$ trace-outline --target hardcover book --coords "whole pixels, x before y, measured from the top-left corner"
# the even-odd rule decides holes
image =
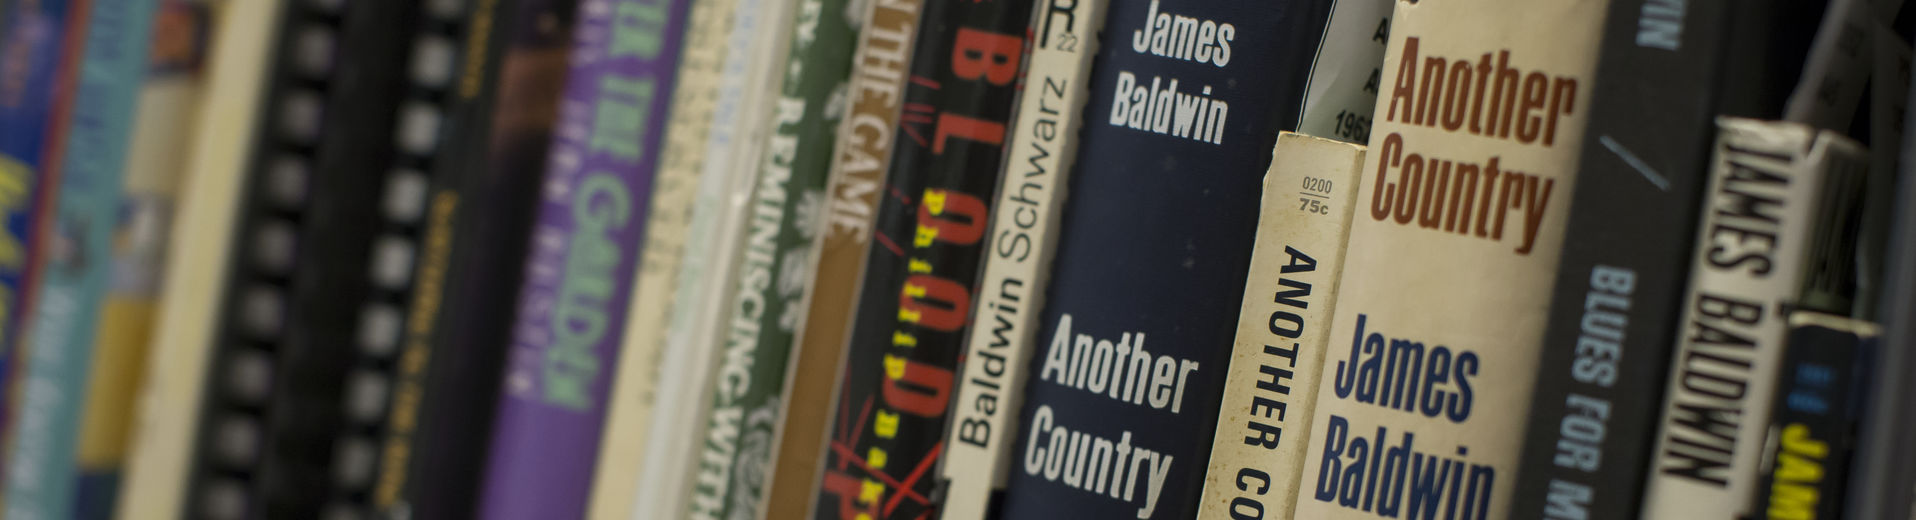
[[[773,133],[762,142],[740,261],[733,276],[731,304],[721,315],[724,358],[720,361],[702,446],[690,507],[692,518],[759,518],[777,430],[796,331],[804,317],[803,299],[813,279],[809,259],[825,210],[824,190],[847,89],[859,21],[846,0],[802,0],[788,22],[790,39],[778,98],[772,113]]]
[[[910,81],[900,93],[905,109],[896,122],[893,151],[880,192],[864,276],[848,337],[835,400],[836,424],[830,431],[812,515],[824,518],[914,518],[937,513],[933,469],[944,452],[944,436],[980,267],[990,211],[1005,153],[1006,130],[1018,91],[1033,1],[1025,0],[961,1],[943,0],[928,3],[912,49]]]
[[[1869,397],[1857,426],[1857,452],[1871,455],[1856,458],[1848,475],[1850,486],[1843,499],[1845,511],[1856,518],[1909,518],[1912,506],[1912,491],[1916,491],[1916,466],[1906,463],[1916,450],[1907,440],[1909,431],[1916,427],[1916,376],[1916,331],[1916,293],[1916,182],[1908,182],[1916,168],[1916,147],[1910,142],[1916,134],[1908,125],[1916,124],[1916,119],[1903,118],[1903,140],[1898,142],[1900,165],[1893,170],[1900,179],[1886,196],[1893,201],[1890,217],[1884,220],[1889,233],[1883,261],[1882,289],[1875,302],[1882,331],[1863,391]],[[1907,102],[1916,97],[1916,89],[1893,93]]]
[[[591,0],[580,5],[583,14],[575,30],[570,71],[546,168],[520,299],[494,430],[482,516],[493,518],[582,517],[585,513],[612,381],[604,369],[616,363],[642,235],[652,178],[656,169],[686,9],[684,0],[657,5],[640,0]]]
[[[1105,22],[1108,0],[1040,0],[1035,7],[1030,30],[1037,35],[1026,57],[1026,89],[1020,96],[1003,168],[993,221],[987,235],[987,251],[978,285],[982,311],[973,313],[962,366],[945,441],[948,451],[938,468],[943,505],[940,517],[952,520],[982,520],[995,516],[1001,507],[1017,426],[1015,415],[1021,399],[1057,241],[1057,221],[1067,198],[1065,188],[1076,154],[1099,36]]]
[[[425,206],[427,233],[412,275],[431,293],[413,295],[406,318],[407,363],[420,363],[424,386],[403,390],[393,408],[412,408],[417,417],[403,446],[389,438],[384,457],[403,452],[403,464],[381,460],[380,466],[407,469],[403,482],[390,482],[383,474],[379,492],[404,500],[386,511],[421,518],[471,518],[481,509],[481,491],[492,471],[491,431],[502,390],[502,375],[512,350],[514,319],[547,157],[559,113],[578,2],[570,0],[484,0],[468,4],[470,16],[456,87],[461,102],[447,111],[445,143],[436,151],[430,200]],[[429,341],[431,346],[414,349],[414,341]]]
[[[1264,180],[1261,214],[1234,345],[1224,388],[1198,519],[1290,518],[1303,469],[1305,447],[1318,392],[1318,376],[1327,350],[1331,312],[1335,308],[1349,227],[1356,205],[1356,191],[1365,148],[1360,145],[1284,132],[1273,150],[1272,165]]]
[[[77,518],[76,509],[89,503],[80,500],[78,446],[101,304],[112,264],[89,260],[111,257],[111,241],[126,172],[129,143],[145,74],[157,0],[97,0],[84,14],[84,38],[65,136],[52,137],[68,142],[57,170],[47,170],[43,179],[57,179],[46,220],[33,224],[52,234],[40,251],[27,251],[39,257],[45,271],[36,282],[40,301],[26,312],[30,347],[23,357],[19,422],[13,423],[6,484],[6,513],[11,518]],[[92,511],[96,517],[110,510],[111,495],[84,497],[108,502],[105,509]]]
[[[1396,3],[1370,143],[1357,193],[1360,210],[1353,222],[1310,434],[1295,514],[1302,518],[1385,518],[1442,515],[1476,519],[1509,517],[1523,432],[1561,247],[1585,128],[1606,0],[1557,0],[1527,4],[1521,12],[1491,0]]]
[[[473,502],[467,495],[435,494],[440,487],[477,490],[478,477],[470,461],[485,449],[483,436],[471,435],[470,424],[489,424],[474,417],[492,411],[491,403],[474,403],[469,396],[445,406],[431,405],[444,392],[497,381],[497,371],[481,378],[465,365],[479,359],[446,354],[435,346],[451,294],[448,284],[461,207],[476,197],[467,189],[467,180],[486,163],[492,125],[492,105],[499,84],[499,62],[515,25],[495,21],[517,5],[516,0],[491,0],[445,9],[437,2],[414,44],[414,92],[437,110],[440,129],[422,162],[413,165],[418,177],[411,177],[412,204],[407,204],[418,246],[411,267],[411,293],[394,305],[375,307],[362,316],[362,324],[382,350],[392,351],[396,360],[385,425],[372,447],[350,449],[372,452],[370,500],[374,517],[407,518],[435,511],[470,511]],[[465,369],[469,376],[440,375]]]
[[[1258,4],[1224,1],[1115,0],[1112,4],[1090,81],[1091,93],[1068,203],[1056,230],[1059,241],[1025,383],[1003,513],[1009,519],[1072,517],[1163,519],[1195,516],[1256,235],[1260,188],[1279,132],[1297,129],[1310,69],[1334,2],[1311,0]]]
[[[119,519],[147,515],[178,515],[187,510],[190,469],[197,456],[194,434],[204,408],[202,394],[214,368],[211,357],[217,333],[215,317],[225,291],[227,259],[234,248],[235,222],[242,209],[253,139],[260,122],[269,78],[260,72],[270,65],[284,4],[276,1],[215,3],[211,53],[207,66],[204,96],[222,102],[205,104],[196,111],[196,134],[186,154],[184,170],[190,172],[181,188],[181,209],[169,229],[175,245],[167,251],[162,286],[195,288],[162,293],[152,349],[141,386],[125,478],[117,508]]]
[[[1846,205],[1856,191],[1838,188],[1858,185],[1869,169],[1867,151],[1839,134],[1794,123],[1722,118],[1713,152],[1693,262],[1664,401],[1662,422],[1652,454],[1642,514],[1648,518],[1736,518],[1747,513],[1757,493],[1758,467],[1788,327],[1785,310],[1799,304],[1811,275],[1821,269],[1812,262],[1828,232],[1819,216]]]
[[[647,452],[658,394],[671,392],[658,386],[665,376],[666,326],[677,293],[674,279],[681,268],[708,131],[717,107],[713,91],[720,75],[734,2],[730,0],[691,0],[687,8],[677,67],[650,197],[648,214],[644,217],[643,245],[634,278],[621,349],[613,380],[602,444],[594,476],[588,513],[593,518],[629,519],[642,505],[637,502],[640,474],[651,459],[665,455]]]
[[[812,286],[799,306],[806,309],[803,322],[798,328],[785,391],[785,409],[781,412],[763,507],[767,520],[810,519],[826,443],[836,407],[833,394],[839,382],[853,310],[866,264],[884,172],[894,145],[894,128],[902,110],[913,41],[921,25],[919,0],[879,0],[848,4],[849,14],[862,20],[848,85],[847,97],[832,152],[824,212],[806,263],[811,269]]]

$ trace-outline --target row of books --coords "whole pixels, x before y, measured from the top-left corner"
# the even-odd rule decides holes
[[[866,0],[0,0],[0,406],[5,518],[641,518],[787,519],[1266,518],[1910,518],[1916,456],[1901,440],[1916,424],[1916,182],[1903,182],[1914,14],[1894,0]]]

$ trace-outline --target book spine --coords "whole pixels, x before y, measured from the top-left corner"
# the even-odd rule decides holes
[[[196,113],[203,84],[202,64],[206,56],[210,19],[207,3],[181,0],[161,0],[154,19],[151,60],[145,67],[128,155],[122,198],[114,202],[113,213],[100,215],[112,222],[109,268],[80,425],[78,460],[81,475],[77,490],[75,518],[104,519],[112,516],[128,455],[131,424],[136,416],[135,397],[142,384],[158,312],[162,275],[171,236],[168,232],[179,206],[186,152],[194,143],[192,116]]]
[[[1784,309],[1795,304],[1803,288],[1818,216],[1830,203],[1824,194],[1866,171],[1868,157],[1858,146],[1836,134],[1793,124],[1723,117],[1713,151],[1693,262],[1662,407],[1662,419],[1648,471],[1643,518],[1734,518],[1745,512],[1757,493],[1758,465],[1787,328]],[[1760,242],[1744,242],[1744,236],[1765,236]]]
[[[1032,354],[1005,497],[1003,517],[1191,518],[1198,512],[1208,454],[1255,239],[1258,196],[1279,131],[1296,130],[1310,66],[1333,2],[1310,0],[1258,6],[1225,1],[1166,3],[1153,0],[1114,0],[1092,70],[1090,97],[1069,202],[1056,229],[1059,241]]]
[[[40,2],[7,6],[7,25],[0,28],[0,50],[6,51],[0,62],[19,76],[0,89],[0,182],[7,186],[8,196],[0,202],[0,432],[11,432],[19,401],[15,394],[24,371],[19,365],[24,355],[19,345],[32,289],[31,279],[38,225],[33,222],[40,209],[40,196],[60,158],[58,150],[65,133],[65,121],[83,38],[88,0],[46,0]],[[10,433],[0,436],[0,441],[11,445]],[[7,453],[0,453],[0,464],[5,464]]]
[[[835,403],[838,422],[831,430],[813,511],[816,517],[839,517],[855,511],[877,518],[913,518],[935,513],[939,505],[932,493],[937,476],[930,473],[943,454],[946,423],[981,264],[990,209],[1005,155],[1005,134],[1020,84],[1027,31],[1034,3],[1028,0],[982,3],[947,1],[928,2],[912,50],[909,82],[901,93],[904,103],[873,226],[873,240],[850,329]]]
[[[1765,450],[1766,470],[1762,472],[1754,509],[1767,519],[1815,518],[1830,519],[1841,518],[1849,466],[1856,452],[1855,428],[1865,397],[1859,390],[1866,388],[1867,368],[1879,331],[1876,325],[1867,321],[1809,311],[1800,311],[1790,314],[1790,328],[1779,374]]]
[[[1018,430],[1013,413],[1019,409],[1045,291],[1058,237],[1055,229],[1066,198],[1066,187],[1076,154],[1087,99],[1091,65],[1106,16],[1109,0],[1045,0],[1036,3],[1030,30],[1038,35],[1026,58],[1026,89],[1019,97],[991,227],[987,234],[988,250],[977,288],[983,304],[971,319],[971,333],[965,342],[964,359],[945,442],[947,452],[939,468],[943,519],[980,520],[993,516],[999,507],[1011,463],[1012,439]]]
[[[435,511],[435,507],[464,507],[465,497],[432,503],[431,486],[418,486],[415,474],[431,477],[440,464],[461,463],[477,455],[469,424],[484,424],[470,415],[492,410],[490,406],[429,407],[429,398],[435,397],[432,375],[459,366],[457,356],[436,351],[434,343],[446,321],[448,288],[459,211],[469,198],[465,180],[483,166],[491,137],[490,106],[497,92],[499,62],[513,24],[497,22],[517,4],[512,0],[481,0],[463,8],[435,9],[425,19],[414,52],[419,53],[414,68],[431,74],[416,74],[413,94],[437,108],[442,130],[417,171],[424,181],[415,181],[414,231],[419,244],[412,270],[412,291],[402,302],[368,311],[366,328],[385,331],[384,348],[395,351],[396,367],[388,404],[386,426],[370,448],[376,461],[370,495],[371,510],[382,518]],[[461,485],[476,485],[469,474],[457,473]]]
[[[1731,2],[1693,1],[1674,11],[1653,0],[1612,0],[1604,29],[1585,141],[1564,235],[1578,238],[1564,243],[1532,398],[1513,511],[1519,516],[1549,518],[1630,518],[1640,509],[1643,479],[1677,325],[1707,165],[1723,75]]]
[[[520,308],[494,430],[483,515],[497,519],[548,515],[567,518],[584,516],[611,384],[603,369],[616,363],[634,275],[653,175],[656,170],[686,6],[684,1],[601,0],[582,3],[572,51],[571,68],[546,172],[523,285],[519,290]]]
[[[637,500],[642,470],[661,454],[648,451],[659,395],[674,391],[660,386],[667,369],[666,331],[678,290],[674,279],[682,266],[705,148],[716,106],[713,92],[720,76],[733,4],[728,0],[692,0],[688,9],[672,97],[643,234],[644,241],[636,277],[609,408],[603,443],[593,479],[589,515],[593,518],[631,518],[641,510],[664,514]]]
[[[689,510],[692,518],[756,518],[761,516],[765,479],[761,469],[769,466],[797,329],[805,314],[801,303],[811,283],[810,252],[824,214],[824,191],[842,110],[831,102],[845,95],[858,29],[844,14],[849,4],[843,0],[804,0],[790,20],[788,54],[774,115],[774,131],[763,143],[740,263],[735,270],[730,307],[721,315],[724,359],[720,362],[705,430],[695,438],[703,439]]]
[[[731,6],[731,19],[723,46],[726,52],[719,77],[712,91],[714,115],[705,138],[688,237],[676,282],[674,309],[667,326],[665,371],[658,386],[663,390],[654,408],[653,431],[647,434],[648,452],[659,455],[648,460],[640,481],[638,503],[650,505],[648,515],[667,517],[683,516],[689,510],[705,439],[701,437],[709,423],[718,365],[724,351],[723,316],[731,304],[752,194],[758,174],[757,159],[771,126],[772,101],[778,92],[765,87],[778,81],[793,0],[739,0]]]
[[[827,438],[837,406],[833,396],[839,383],[854,309],[863,278],[885,171],[896,142],[893,133],[904,104],[899,94],[905,90],[913,57],[910,49],[920,28],[920,0],[885,0],[854,4],[853,13],[862,23],[848,86],[847,100],[833,149],[824,212],[807,261],[813,283],[800,306],[806,309],[803,323],[799,326],[777,435],[763,509],[768,520],[797,520],[811,517]]]
[[[1494,1],[1466,0],[1444,3],[1398,1],[1382,75],[1389,89],[1378,97],[1370,145],[1358,191],[1361,210],[1351,228],[1338,304],[1332,317],[1331,353],[1324,360],[1296,509],[1299,518],[1387,518],[1438,514],[1477,519],[1510,517],[1524,426],[1562,244],[1587,120],[1606,0],[1563,0],[1529,4],[1521,15]],[[1564,23],[1534,24],[1537,15]]]
[[[1393,0],[1340,0],[1335,3],[1318,45],[1303,103],[1300,108],[1298,133],[1360,144],[1368,142],[1376,97],[1383,86],[1382,60],[1388,41]]]
[[[468,52],[494,41],[500,46],[491,65],[468,70],[460,79],[460,89],[477,89],[480,100],[471,114],[485,134],[472,136],[445,166],[458,192],[455,199],[435,199],[433,209],[452,212],[443,276],[443,292],[429,304],[438,312],[431,319],[430,364],[419,402],[423,416],[412,438],[409,461],[410,514],[422,518],[468,518],[477,516],[486,484],[492,433],[495,417],[511,347],[515,314],[548,151],[558,116],[578,2],[571,0],[503,0],[474,4],[477,9],[499,8],[488,22],[495,31],[483,41],[468,39]],[[476,55],[463,56],[469,64]]]
[[[1363,147],[1299,134],[1280,134],[1264,184],[1261,215],[1232,355],[1224,387],[1202,501],[1196,517],[1200,520],[1232,518],[1289,518],[1293,512],[1318,388],[1319,373],[1329,341],[1329,322],[1336,298],[1364,151]]]
[[[195,430],[208,403],[203,400],[208,374],[215,370],[211,355],[218,330],[214,317],[228,290],[225,272],[242,203],[255,134],[262,125],[269,77],[259,72],[269,68],[285,4],[276,2],[227,2],[215,5],[213,35],[204,96],[221,102],[205,104],[197,110],[195,135],[186,157],[182,204],[169,233],[176,245],[167,251],[162,286],[193,289],[162,292],[152,350],[142,383],[124,486],[116,508],[116,517],[126,519],[181,514],[188,509],[191,470],[198,456]]]
[[[40,302],[28,312],[33,347],[25,359],[20,420],[14,427],[6,493],[7,516],[23,518],[72,518],[77,500],[79,433],[94,336],[111,263],[90,260],[110,257],[110,241],[122,189],[131,130],[146,66],[156,0],[100,0],[86,13],[85,36],[65,150],[57,191],[44,229],[53,232],[58,254],[44,255],[48,271],[39,282]]]

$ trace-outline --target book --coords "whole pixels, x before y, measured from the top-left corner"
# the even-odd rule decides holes
[[[1654,518],[1732,518],[1747,513],[1757,491],[1757,466],[1787,330],[1785,309],[1797,305],[1811,274],[1813,254],[1822,234],[1818,216],[1842,205],[1839,188],[1857,183],[1868,171],[1868,156],[1860,146],[1832,131],[1821,131],[1796,123],[1722,118],[1713,151],[1691,275],[1671,363],[1660,427],[1651,457],[1642,515]]]
[[[434,294],[413,296],[407,315],[408,341],[430,341],[430,347],[400,354],[424,364],[423,386],[397,406],[418,406],[416,425],[404,447],[406,476],[395,491],[401,501],[386,511],[419,518],[465,518],[478,516],[489,471],[492,428],[502,390],[502,376],[511,353],[512,329],[546,160],[559,112],[578,2],[567,0],[489,0],[468,5],[471,18],[457,83],[461,96],[474,100],[447,128],[458,128],[433,166],[437,179],[428,210],[427,250],[415,268],[417,278],[438,288]]]
[[[9,517],[76,518],[76,508],[89,504],[80,500],[79,437],[94,353],[94,341],[111,263],[94,260],[111,257],[111,239],[126,173],[130,140],[146,71],[157,0],[98,0],[86,10],[81,54],[66,131],[64,157],[55,170],[46,170],[43,179],[58,179],[57,184],[44,188],[54,192],[44,221],[33,223],[49,234],[42,250],[28,252],[40,258],[44,271],[32,291],[42,296],[25,314],[31,348],[23,358],[19,422],[13,423],[5,503]],[[110,502],[112,496],[88,498]]]
[[[19,348],[32,292],[36,264],[34,254],[43,218],[46,187],[57,181],[51,175],[58,170],[78,64],[86,31],[88,0],[51,0],[27,4],[7,5],[0,15],[6,25],[0,27],[0,45],[4,45],[0,63],[18,77],[0,89],[0,157],[0,182],[6,185],[8,194],[0,210],[4,215],[0,233],[0,432],[12,432],[15,412],[19,402],[16,392],[23,370],[18,366],[23,349]],[[0,450],[0,464],[10,454]],[[11,446],[10,433],[0,438]]]
[[[812,281],[811,248],[822,227],[826,201],[824,195],[837,129],[843,114],[859,21],[845,0],[805,0],[798,3],[782,34],[790,34],[778,98],[772,111],[773,133],[763,141],[752,195],[741,258],[734,272],[730,307],[720,312],[723,358],[718,364],[707,423],[698,438],[703,440],[689,506],[693,518],[759,518],[780,414],[785,407],[784,391],[798,327],[806,315],[801,303]]]
[[[1356,188],[1365,149],[1360,145],[1284,132],[1273,149],[1271,168],[1265,177],[1258,230],[1216,427],[1198,518],[1290,518],[1303,468],[1305,446],[1318,390],[1318,376],[1328,345],[1330,312],[1335,308],[1348,229],[1356,206]]]
[[[1612,0],[1604,27],[1584,146],[1565,234],[1579,238],[1564,243],[1529,415],[1513,510],[1517,515],[1556,518],[1624,518],[1636,516],[1641,503],[1643,478],[1655,429],[1685,282],[1689,274],[1694,232],[1718,111],[1755,115],[1782,110],[1724,102],[1726,89],[1750,89],[1765,82],[1760,70],[1780,68],[1766,63],[1759,68],[1729,66],[1734,34],[1750,17],[1732,11],[1761,11],[1768,5],[1736,7],[1726,2],[1688,2],[1679,11],[1652,0]],[[1602,285],[1603,280],[1620,277],[1633,281],[1626,286]]]
[[[718,369],[725,348],[724,315],[732,303],[749,217],[749,206],[758,177],[758,159],[773,125],[772,116],[777,92],[765,86],[777,83],[784,57],[794,0],[740,0],[732,6],[732,19],[726,36],[724,64],[712,92],[714,111],[705,139],[698,184],[692,196],[693,211],[674,291],[673,314],[668,319],[662,372],[651,431],[646,434],[648,459],[642,471],[636,502],[648,508],[640,516],[672,517],[689,514],[705,444]]]
[[[733,3],[728,0],[692,0],[687,12],[673,90],[643,233],[644,239],[616,371],[601,450],[592,482],[590,516],[594,518],[630,518],[640,505],[636,500],[641,470],[654,455],[647,453],[648,438],[665,366],[666,325],[677,290],[674,278],[680,270],[705,148],[704,144],[716,107],[712,93],[723,64],[724,42],[729,32]]]
[[[982,262],[989,216],[1005,154],[1006,129],[1015,106],[1034,1],[987,2],[927,2],[913,46],[909,81],[899,95],[904,102],[872,227],[873,235],[833,399],[837,423],[831,427],[812,511],[815,517],[847,517],[854,513],[879,518],[913,518],[937,513],[934,469],[944,451],[944,436]]]
[[[203,65],[207,55],[211,20],[208,3],[182,0],[162,0],[155,15],[149,64],[140,91],[121,198],[110,215],[112,224],[110,273],[103,298],[80,429],[78,460],[81,477],[76,517],[102,519],[111,517],[122,485],[124,466],[129,457],[131,424],[136,418],[135,397],[141,387],[156,324],[163,271],[171,240],[170,227],[178,213],[185,176],[185,155],[194,142],[194,119],[204,85]]]
[[[1382,87],[1382,59],[1387,46],[1393,4],[1392,0],[1343,0],[1335,3],[1317,46],[1304,99],[1299,111],[1299,133],[1360,144],[1368,142],[1375,99]]]
[[[437,114],[438,127],[412,169],[416,174],[394,178],[407,181],[389,190],[400,197],[392,199],[393,213],[407,215],[417,247],[411,267],[411,292],[398,301],[368,309],[361,319],[367,342],[379,350],[392,352],[397,361],[388,398],[386,422],[370,445],[356,444],[346,449],[370,480],[370,517],[408,519],[418,511],[471,511],[471,497],[453,493],[436,494],[436,486],[421,486],[413,476],[440,477],[435,471],[448,470],[449,487],[478,485],[471,462],[487,445],[470,433],[477,415],[491,412],[491,403],[456,402],[447,406],[430,406],[433,398],[460,384],[478,385],[497,380],[497,372],[479,378],[482,369],[467,367],[476,357],[447,359],[435,345],[444,324],[455,238],[461,208],[474,198],[467,181],[486,164],[493,126],[492,106],[498,90],[500,61],[515,25],[496,21],[516,7],[516,2],[495,0],[470,4],[430,2],[412,46],[411,85],[407,94],[416,114]],[[464,378],[441,375],[466,369]]]
[[[1361,210],[1352,225],[1330,338],[1333,351],[1324,359],[1296,515],[1305,518],[1370,518],[1443,514],[1467,518],[1510,518],[1525,422],[1556,272],[1590,109],[1589,85],[1594,75],[1606,1],[1567,0],[1531,4],[1521,15],[1494,1],[1467,0],[1443,3],[1399,1],[1394,14],[1369,149],[1359,190]]]
[[[1801,310],[1790,313],[1788,337],[1782,358],[1770,420],[1755,504],[1751,508],[1767,519],[1840,519],[1850,462],[1856,454],[1855,432],[1857,413],[1866,399],[1859,391],[1866,386],[1867,364],[1881,329],[1875,323],[1837,315]]]
[[[571,68],[545,173],[537,220],[531,237],[512,344],[495,421],[481,515],[492,518],[581,517],[585,513],[612,381],[604,369],[616,363],[637,262],[653,173],[657,166],[687,3],[653,4],[636,0],[604,0],[583,3],[572,46]]]
[[[1056,231],[1059,241],[1023,392],[1003,517],[1187,518],[1196,516],[1254,242],[1262,182],[1279,132],[1296,130],[1313,62],[1334,2],[1310,0],[1259,5],[1220,1],[1165,3],[1152,0],[1114,0],[1094,65],[1086,122],[1067,203]]]
[[[377,203],[392,178],[405,176],[411,148],[421,147],[401,127],[408,54],[390,51],[410,43],[417,6],[410,3],[368,3],[347,5],[294,5],[288,12],[289,29],[276,44],[282,58],[268,71],[273,77],[268,124],[255,139],[252,191],[234,239],[241,252],[229,260],[228,289],[214,354],[215,374],[207,386],[208,410],[201,416],[193,496],[205,498],[188,515],[230,515],[349,514],[362,508],[355,494],[366,481],[351,467],[352,456],[382,425],[391,364],[386,354],[363,341],[360,319],[365,309],[405,294],[413,245],[390,231],[391,222]]]
[[[212,365],[218,308],[227,289],[225,271],[244,197],[254,133],[262,125],[269,78],[266,74],[279,35],[285,2],[225,2],[213,3],[213,28],[203,96],[222,101],[202,104],[196,111],[194,138],[186,154],[185,183],[181,188],[180,210],[169,228],[174,246],[167,250],[162,286],[196,288],[162,292],[151,351],[138,400],[126,473],[116,509],[119,518],[183,514],[194,500],[188,497],[190,470],[198,457],[195,430],[206,404],[202,400],[206,380],[217,369]]]
[[[987,254],[977,286],[982,311],[973,313],[963,357],[944,445],[947,451],[938,468],[942,518],[980,520],[994,516],[1001,505],[1017,426],[1013,415],[1019,408],[1043,299],[1057,241],[1056,225],[1067,197],[1065,189],[1077,152],[1091,77],[1091,64],[1106,17],[1108,0],[1069,1],[1048,0],[1035,3],[1031,26],[1036,36],[1025,59],[1027,89],[1019,97],[987,240]]]
[[[813,284],[800,305],[807,310],[794,343],[781,419],[762,508],[768,520],[793,520],[811,517],[828,433],[834,423],[835,391],[871,241],[884,173],[895,144],[894,129],[904,105],[901,94],[905,89],[922,7],[920,0],[883,0],[851,4],[849,13],[862,21],[844,110],[834,143],[827,184],[825,216],[805,264],[811,266]]]

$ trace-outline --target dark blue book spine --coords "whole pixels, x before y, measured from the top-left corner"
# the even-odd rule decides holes
[[[1005,518],[1187,518],[1196,514],[1254,238],[1263,178],[1278,131],[1294,129],[1310,66],[1332,2],[1315,0],[1269,2],[1114,0],[1089,84],[1091,91],[1081,149],[1063,218],[1048,307],[1044,310],[1031,368],[1004,508]]]

